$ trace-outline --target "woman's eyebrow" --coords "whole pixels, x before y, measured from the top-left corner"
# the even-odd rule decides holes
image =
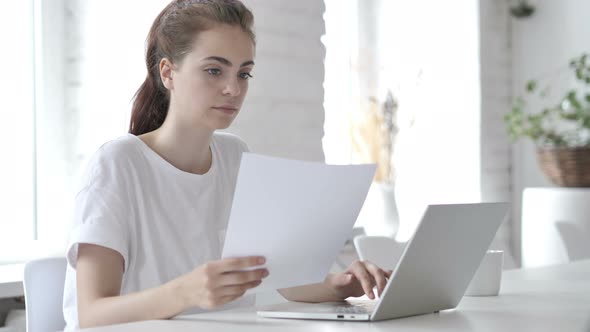
[[[227,66],[232,66],[232,64],[229,60],[219,56],[212,56],[202,59],[203,61],[206,60],[212,60],[217,61]],[[254,61],[250,60],[241,64],[240,67],[242,67],[250,65],[254,65]]]

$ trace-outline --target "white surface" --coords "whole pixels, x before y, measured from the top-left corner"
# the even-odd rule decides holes
[[[386,270],[393,270],[397,264],[402,254],[406,244],[405,242],[398,242],[393,238],[382,236],[366,236],[358,236],[354,238],[354,242],[355,248],[360,260],[367,260]]]
[[[466,296],[493,296],[498,295],[500,289],[503,266],[503,262],[504,252],[500,250],[488,250],[470,283],[465,293]]]
[[[241,162],[222,257],[234,257],[254,255],[266,256],[267,261],[266,266],[271,274],[252,292],[257,292],[318,282],[323,280],[349,236],[366,196],[375,171],[375,165],[330,165],[269,157],[244,152]]]
[[[5,322],[5,326],[15,332],[26,332],[26,313],[24,309],[13,309],[8,312]],[[0,331],[5,332],[5,331],[0,328]]]
[[[512,331],[526,332],[563,331],[573,332],[590,330],[590,264],[590,260],[538,269],[508,271],[504,273],[502,289],[498,297],[465,297],[457,309],[434,314],[371,323],[266,319],[256,316],[253,308],[180,317],[173,320],[149,321],[91,329],[87,331],[119,331],[123,332],[140,331],[144,332],[159,331],[246,331],[385,331]]]
[[[65,275],[67,262],[65,257],[52,257],[31,261],[26,264],[24,270],[24,279],[26,310],[26,323],[28,332],[39,332],[59,330],[65,328],[65,322],[62,309],[62,305]]]
[[[6,298],[22,296],[24,295],[24,290],[22,285],[24,266],[24,264],[10,264],[6,265],[0,265],[0,298]]]
[[[571,261],[590,258],[590,188],[567,188],[558,187],[554,188],[526,188],[523,193],[522,220],[522,261],[523,267],[531,267],[563,263]]]

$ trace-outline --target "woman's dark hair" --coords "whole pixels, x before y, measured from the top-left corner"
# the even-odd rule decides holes
[[[146,57],[147,77],[134,96],[129,128],[130,134],[139,135],[155,130],[162,125],[166,117],[170,101],[169,91],[165,88],[161,80],[159,65],[162,58],[167,58],[173,63],[180,63],[185,55],[192,49],[195,35],[212,28],[215,24],[226,24],[240,27],[249,34],[253,42],[255,42],[255,36],[252,29],[253,23],[253,16],[250,10],[237,0],[175,0],[165,7],[154,21],[147,37]]]

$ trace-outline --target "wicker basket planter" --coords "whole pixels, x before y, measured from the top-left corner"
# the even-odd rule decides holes
[[[537,148],[537,156],[541,169],[550,180],[557,185],[568,187],[590,187],[590,147],[580,147],[576,148]]]

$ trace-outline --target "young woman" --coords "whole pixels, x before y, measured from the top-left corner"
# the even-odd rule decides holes
[[[129,134],[103,145],[91,160],[76,197],[75,228],[72,233],[67,255],[69,263],[64,294],[64,314],[68,329],[151,319],[164,319],[183,313],[255,304],[252,297],[243,295],[248,289],[258,286],[269,272],[259,267],[245,273],[240,270],[264,264],[264,257],[241,257],[221,259],[222,238],[227,225],[241,154],[248,148],[237,136],[215,132],[229,126],[238,114],[246,94],[254,65],[255,47],[252,13],[238,0],[176,0],[169,4],[154,21],[148,36],[146,60],[148,76],[136,94],[133,106]],[[323,283],[278,290],[287,300],[312,302],[335,301],[365,294],[372,299],[374,285],[381,293],[390,274],[370,263],[356,261],[343,273],[329,275]]]

